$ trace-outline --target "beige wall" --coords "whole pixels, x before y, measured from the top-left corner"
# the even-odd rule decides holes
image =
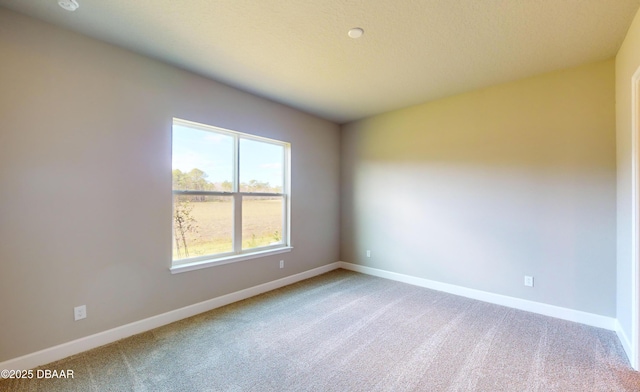
[[[631,340],[632,280],[631,272],[632,258],[631,252],[632,242],[631,224],[632,220],[632,160],[632,145],[631,141],[632,129],[632,76],[640,66],[640,13],[638,12],[616,57],[616,106],[617,148],[617,316],[621,326],[627,338]]]
[[[0,299],[0,362],[238,290],[338,261],[339,129],[337,125],[100,42],[0,9]],[[171,252],[171,121],[173,116],[286,141],[292,143],[292,253],[283,254],[174,275],[169,272]],[[73,322],[73,306],[87,304],[88,319]],[[277,268],[280,258],[286,261],[286,269]]]
[[[409,275],[612,317],[616,315],[616,177],[614,86],[614,61],[610,60],[489,88],[376,116],[348,124],[342,130],[341,159],[341,260]],[[523,275],[535,276],[535,288],[523,286]],[[372,250],[371,259],[365,256],[366,249]]]

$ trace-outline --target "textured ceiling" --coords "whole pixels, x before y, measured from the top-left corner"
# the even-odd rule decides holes
[[[610,58],[615,55],[640,4],[640,0],[190,0],[78,0],[80,8],[72,13],[57,6],[57,0],[0,0],[2,6],[141,53],[340,123],[438,98],[546,72]],[[347,31],[353,27],[362,27],[366,33],[359,39],[348,38]]]

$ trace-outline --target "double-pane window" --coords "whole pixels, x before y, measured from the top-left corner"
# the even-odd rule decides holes
[[[174,119],[172,137],[173,216],[173,266],[218,259],[288,247],[288,212],[289,198],[288,191],[289,147],[288,143],[181,120]]]

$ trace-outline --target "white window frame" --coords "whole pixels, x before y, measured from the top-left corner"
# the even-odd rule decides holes
[[[233,162],[234,166],[233,177],[233,187],[231,192],[219,191],[189,191],[173,190],[172,184],[172,206],[176,195],[191,195],[224,196],[233,197],[233,234],[232,238],[233,250],[229,252],[198,256],[175,260],[171,257],[171,273],[178,273],[272,255],[289,252],[293,249],[290,242],[290,163],[291,147],[290,143],[194,122],[177,118],[173,118],[172,126],[179,125],[191,128],[233,137],[234,143],[234,149]],[[240,192],[240,166],[239,145],[241,139],[252,140],[284,147],[283,162],[283,185],[282,193],[260,192]],[[278,244],[264,246],[242,250],[242,201],[244,196],[275,196],[282,197],[283,203],[282,242]],[[173,234],[173,217],[171,227]]]

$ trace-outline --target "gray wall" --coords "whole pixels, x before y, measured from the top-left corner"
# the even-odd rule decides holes
[[[404,274],[612,317],[616,316],[616,189],[614,61],[610,60],[497,86],[372,117],[343,126],[341,149],[341,260]],[[535,288],[528,288],[523,285],[524,274],[535,276]],[[371,258],[366,257],[366,249],[372,250]]]
[[[339,241],[339,129],[337,125],[100,42],[0,9],[0,297],[2,301],[0,321],[0,361],[6,360],[238,290],[338,261]],[[292,253],[171,275],[171,122],[173,116],[286,141],[292,143]],[[87,304],[88,319],[73,322],[73,306]],[[279,259],[285,259],[286,269],[278,269]]]

